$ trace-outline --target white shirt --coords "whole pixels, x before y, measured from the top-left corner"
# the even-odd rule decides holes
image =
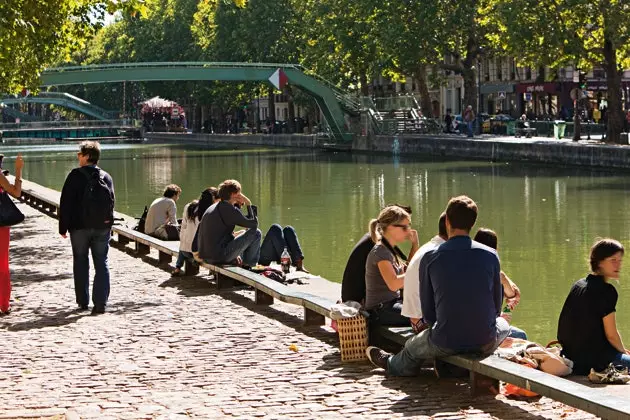
[[[182,222],[180,232],[180,245],[179,250],[186,252],[192,252],[192,243],[198,227],[200,222],[200,221],[196,216],[192,219],[188,219],[188,210],[189,204],[187,204],[184,209]]]
[[[177,210],[175,201],[172,198],[161,197],[153,201],[148,211],[145,223],[145,233],[151,235],[161,226],[167,224],[177,225]]]
[[[439,236],[435,236],[431,240],[420,247],[411,260],[408,266],[404,279],[404,295],[403,300],[402,315],[409,318],[422,318],[422,314],[420,294],[420,275],[419,271],[420,263],[424,255],[429,251],[436,248],[446,241]]]

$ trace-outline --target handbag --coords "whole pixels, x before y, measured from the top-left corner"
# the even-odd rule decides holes
[[[11,226],[15,225],[24,221],[25,217],[24,215],[17,207],[6,191],[2,191],[0,194],[0,226],[5,227]]]

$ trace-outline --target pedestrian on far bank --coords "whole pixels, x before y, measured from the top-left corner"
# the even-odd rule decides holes
[[[463,119],[467,126],[467,136],[471,138],[473,137],[473,124],[475,120],[476,116],[476,115],[472,108],[472,105],[468,105],[464,113],[463,118]]]
[[[179,240],[179,228],[177,218],[177,208],[176,204],[181,194],[181,188],[173,183],[165,187],[162,197],[155,199],[149,207],[145,224],[145,233],[163,240]]]
[[[196,236],[197,230],[201,220],[206,210],[215,203],[219,201],[218,194],[218,189],[214,187],[209,187],[201,193],[200,198],[189,203],[184,207],[180,235],[180,244],[178,257],[176,263],[176,267],[172,274],[174,276],[178,276],[182,274],[182,268],[187,260],[193,260],[193,241]]]
[[[452,125],[453,119],[451,113],[451,109],[447,109],[446,114],[444,118],[445,126],[445,132],[448,133],[452,133]]]
[[[63,186],[60,201],[59,232],[65,239],[69,231],[73,255],[73,269],[76,301],[81,311],[88,309],[89,299],[89,254],[91,253],[95,272],[92,295],[93,307],[92,314],[104,313],[110,293],[110,275],[108,265],[109,244],[114,217],[115,198],[113,181],[109,174],[97,166],[101,154],[99,142],[87,141],[81,144],[78,154],[79,168],[75,168],[69,173]]]
[[[9,264],[9,253],[10,227],[0,227],[0,315],[7,315],[11,312],[10,304],[11,286]],[[0,171],[0,191],[5,192],[16,198],[21,197],[22,171],[24,165],[24,161],[21,154],[18,154],[15,164],[15,178],[13,184],[10,183],[4,174]]]

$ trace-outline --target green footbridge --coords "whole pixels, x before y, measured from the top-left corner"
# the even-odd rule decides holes
[[[307,72],[302,66],[287,64],[263,63],[222,63],[200,62],[157,62],[153,63],[128,63],[51,68],[44,71],[41,76],[42,86],[56,86],[134,81],[199,81],[204,80],[266,82],[278,69],[282,70],[288,79],[288,83],[298,87],[312,95],[320,108],[329,127],[332,138],[337,142],[348,142],[352,140],[352,134],[346,117],[359,115],[361,108],[360,102],[332,84],[314,74]]]
[[[85,100],[64,92],[42,92],[38,95],[22,97],[8,96],[0,98],[0,102],[6,105],[28,103],[51,104],[69,108],[91,117],[97,120],[109,120],[117,117],[117,113],[113,111],[109,111],[95,105]]]

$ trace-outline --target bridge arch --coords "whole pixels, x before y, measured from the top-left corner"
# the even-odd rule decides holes
[[[0,101],[6,105],[26,103],[53,104],[69,108],[99,120],[107,120],[116,117],[115,112],[109,111],[92,104],[89,102],[70,94],[61,92],[43,92],[38,95],[22,97],[14,97],[10,96],[1,98]]]
[[[281,68],[286,75],[289,83],[300,87],[312,95],[320,108],[331,130],[333,137],[338,141],[350,141],[352,136],[346,127],[345,113],[359,113],[359,104],[330,83],[312,74],[306,74],[302,66],[287,64],[259,63],[222,63],[200,62],[155,62],[153,63],[128,63],[52,68],[45,70],[41,75],[42,86],[55,86],[133,81],[195,81],[206,80],[267,82],[274,72]]]

